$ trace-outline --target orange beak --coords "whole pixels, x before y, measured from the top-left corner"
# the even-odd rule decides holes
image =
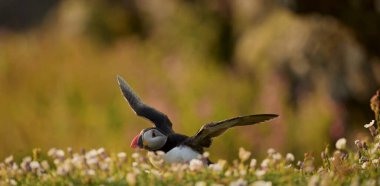
[[[130,145],[131,148],[135,148],[138,147],[138,142],[141,135],[142,134],[139,134],[135,136],[132,141]]]

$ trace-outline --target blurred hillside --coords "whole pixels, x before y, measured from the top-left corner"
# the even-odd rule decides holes
[[[15,0],[12,5],[0,2],[0,108],[0,157],[10,154],[22,154],[34,147],[46,148],[57,147],[91,148],[104,147],[109,149],[130,151],[129,144],[134,135],[144,128],[150,126],[149,122],[135,116],[120,94],[116,81],[116,74],[123,76],[146,102],[167,114],[174,124],[175,130],[190,135],[195,133],[203,124],[236,116],[257,113],[278,113],[281,117],[269,124],[233,129],[217,139],[210,150],[212,155],[222,158],[233,158],[239,146],[244,146],[258,156],[265,155],[267,148],[273,147],[281,151],[292,151],[300,155],[304,152],[319,152],[331,141],[347,134],[353,138],[360,137],[362,126],[373,118],[370,111],[368,100],[380,83],[379,41],[380,35],[374,33],[379,27],[380,3],[373,0],[367,14],[374,22],[363,22],[362,29],[358,29],[360,21],[350,24],[346,15],[352,12],[352,19],[359,19],[356,13],[362,12],[362,4],[358,3],[356,7],[350,4],[338,11],[350,11],[343,14],[325,12],[322,6],[315,6],[315,10],[298,1],[198,1],[165,1],[165,6],[158,0],[143,1],[92,1],[68,0],[64,1],[40,1],[46,9],[29,10],[30,15],[17,8],[28,6]],[[1,9],[8,9],[7,14]]]

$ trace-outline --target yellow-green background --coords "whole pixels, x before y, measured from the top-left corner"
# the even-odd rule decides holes
[[[46,150],[53,147],[78,149],[82,147],[86,149],[104,147],[110,151],[132,151],[129,147],[130,140],[142,129],[151,126],[148,121],[135,116],[121,95],[116,80],[118,74],[124,77],[145,102],[167,114],[173,123],[176,131],[189,135],[193,134],[204,124],[240,115],[260,113],[275,113],[281,116],[267,124],[233,129],[215,139],[210,151],[212,157],[232,159],[237,153],[238,148],[242,146],[261,158],[271,146],[281,152],[292,152],[300,157],[305,152],[318,152],[337,138],[345,135],[351,138],[362,138],[363,125],[371,120],[368,101],[375,86],[369,82],[379,85],[379,58],[368,52],[357,39],[350,28],[332,17],[318,14],[299,15],[272,1],[237,1],[229,4],[234,11],[230,21],[234,43],[229,50],[231,54],[226,60],[225,51],[219,49],[223,41],[218,15],[214,15],[221,2],[213,1],[206,3],[190,3],[186,1],[135,1],[145,24],[144,32],[135,31],[128,10],[102,1],[85,1],[67,0],[61,2],[47,14],[42,23],[27,30],[14,31],[3,28],[0,34],[0,159],[10,154],[21,155],[36,147]],[[349,85],[348,98],[353,97],[363,106],[351,108],[349,104],[334,97],[334,87],[345,83]],[[288,70],[297,75],[301,91],[293,99],[291,87],[294,80],[287,74]],[[333,123],[348,115],[350,119],[343,120],[344,132],[334,132]],[[347,68],[347,74],[339,75],[340,68]],[[360,64],[369,68],[365,71],[359,69]]]

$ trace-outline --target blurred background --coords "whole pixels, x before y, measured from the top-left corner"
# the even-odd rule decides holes
[[[367,133],[362,126],[373,119],[368,100],[380,84],[380,0],[356,0],[340,1],[318,0],[305,1],[297,0],[212,0],[208,1],[190,0],[114,0],[110,1],[102,0],[87,1],[83,0],[13,0],[0,2],[0,159],[10,154],[23,155],[38,147],[47,150],[52,147],[93,148],[104,147],[111,151],[132,151],[129,147],[130,141],[141,129],[152,126],[148,121],[135,116],[121,95],[116,80],[117,73],[124,77],[145,102],[167,114],[173,122],[176,131],[190,135],[194,134],[203,124],[236,116],[258,113],[277,113],[281,117],[269,123],[250,127],[236,128],[215,139],[213,145],[209,150],[212,158],[235,159],[239,147],[243,146],[257,157],[264,157],[267,149],[272,147],[281,152],[293,152],[301,159],[304,152],[314,153],[318,157],[320,151],[340,137],[345,136],[351,139],[364,138]]]

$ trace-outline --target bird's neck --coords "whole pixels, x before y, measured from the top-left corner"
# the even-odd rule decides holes
[[[188,139],[188,136],[183,135],[179,134],[170,134],[168,137],[168,138],[164,146],[157,151],[162,151],[166,153],[167,152],[174,148],[175,147],[179,146],[180,145],[187,139]]]

